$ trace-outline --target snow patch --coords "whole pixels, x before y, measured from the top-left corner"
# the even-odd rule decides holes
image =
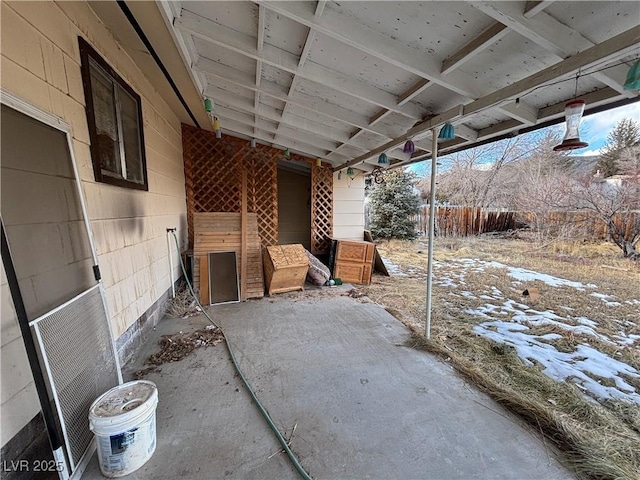
[[[512,267],[502,263],[494,261],[489,262],[475,259],[459,259],[456,262],[476,273],[480,272],[484,272],[486,267],[508,269],[508,275],[519,282],[530,282],[536,280],[544,282],[548,285],[557,287],[564,286],[572,287],[582,291],[588,288],[598,288],[593,284],[586,284],[557,277],[517,267]]]
[[[384,263],[387,270],[391,275],[402,277],[406,277],[407,275],[402,271],[401,267],[397,265],[386,259],[383,259],[383,263]]]
[[[576,320],[575,321],[583,325],[586,325],[592,327],[596,327],[599,325],[598,322],[596,322],[585,317],[578,317],[574,319]]]
[[[573,352],[569,353],[559,351],[552,345],[544,341],[558,338],[554,334],[540,335],[527,334],[529,327],[521,324],[501,321],[490,321],[474,327],[474,332],[493,341],[514,347],[518,355],[526,365],[532,366],[536,363],[542,366],[544,374],[557,381],[571,381],[579,385],[592,396],[601,401],[608,399],[626,400],[634,402],[640,405],[640,395],[622,376],[635,379],[640,378],[639,372],[627,364],[619,361],[585,344],[578,345],[577,349]],[[613,380],[615,387],[602,385],[595,377]]]
[[[611,301],[609,300],[615,298],[615,297],[611,295],[598,293],[595,292],[588,295],[601,299],[604,302],[606,306],[621,306],[621,303],[617,301]]]

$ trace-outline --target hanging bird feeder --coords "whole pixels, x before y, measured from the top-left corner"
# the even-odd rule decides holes
[[[338,181],[342,180],[342,171],[339,171],[337,176],[337,180],[340,180]]]
[[[388,165],[389,163],[388,157],[386,153],[385,154],[384,152],[380,154],[378,158],[378,164],[381,165]]]
[[[627,74],[626,80],[624,86],[624,90],[640,90],[640,60],[638,60],[630,69]]]
[[[565,117],[566,131],[562,143],[553,148],[554,151],[565,151],[583,148],[587,147],[589,144],[580,140],[579,131],[579,127],[586,103],[584,100],[575,100],[568,102],[565,106]]]
[[[415,145],[413,141],[409,139],[410,140],[407,140],[403,148],[403,152],[410,155],[414,153],[415,151]]]
[[[256,148],[257,142],[255,138],[252,138],[250,143],[251,147],[252,148]]]
[[[321,168],[322,168],[322,160],[321,158],[317,158],[316,161],[316,167]]]
[[[290,149],[288,148],[286,148],[284,152],[285,159],[286,158],[290,158],[291,154]]]
[[[455,139],[455,134],[453,125],[448,122],[443,125],[443,126],[440,131],[438,137],[438,141],[451,140]]]

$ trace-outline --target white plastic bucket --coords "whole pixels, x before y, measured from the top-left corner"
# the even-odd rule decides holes
[[[112,478],[128,475],[146,463],[155,451],[156,443],[156,408],[158,401],[158,395],[156,385],[150,381],[140,380],[122,384],[111,389],[94,401],[89,410],[89,425],[96,437],[98,457],[101,471],[104,476]]]

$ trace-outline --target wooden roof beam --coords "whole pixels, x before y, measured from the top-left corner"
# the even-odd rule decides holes
[[[426,55],[414,49],[409,48],[401,42],[390,38],[364,25],[355,22],[333,11],[325,11],[321,20],[315,17],[309,2],[268,1],[261,0],[256,2],[271,10],[340,42],[350,46],[413,74],[465,97],[471,101],[489,92],[483,92],[474,78],[470,75],[461,71],[452,72],[446,75],[441,73],[442,63],[433,56]],[[427,88],[426,82],[422,87]]]
[[[409,130],[405,134],[394,139],[370,151],[343,164],[335,168],[344,168],[358,164],[389,150],[403,143],[408,139],[428,130],[445,122],[450,121],[461,117],[464,111],[464,107],[460,105],[421,123]]]
[[[425,90],[431,83],[430,80],[422,79],[400,95],[398,97],[398,106],[401,106]],[[393,112],[389,109],[383,108],[376,113],[376,114],[372,116],[369,122],[369,126],[374,125]],[[364,131],[360,130],[351,137],[350,141],[354,139]],[[345,142],[336,148],[336,151],[349,144],[349,142]]]
[[[298,67],[299,69],[303,68],[309,56],[309,54],[315,38],[315,31],[309,27],[301,54],[298,61]],[[294,74],[287,97],[291,97],[298,85],[299,79],[298,75]],[[318,18],[322,15],[326,1],[319,1],[316,6],[315,16]],[[284,118],[288,112],[290,107],[290,103],[286,101],[283,109],[282,116]],[[261,4],[259,8],[265,8]]]
[[[223,128],[229,119],[257,129],[261,129],[270,133],[290,139],[317,149],[313,154],[325,157],[324,156],[336,146],[332,141],[289,127],[284,126],[279,130],[263,122],[254,123],[254,116],[249,114],[225,107],[221,105],[215,105],[224,119]],[[342,156],[345,159],[351,158],[346,154]],[[320,155],[320,149],[324,152]]]
[[[546,13],[542,12],[530,18],[525,17],[516,4],[509,2],[486,1],[474,2],[470,3],[477,9],[506,25],[516,32],[534,42],[563,59],[594,46],[592,42],[575,30],[560,22]],[[622,85],[603,72],[593,73],[593,78],[614,89],[630,98],[636,95],[632,92],[624,90]]]
[[[556,0],[527,0],[525,6],[523,14],[525,18],[530,18],[536,15],[545,9]]]
[[[459,111],[454,108],[418,125],[404,134],[371,151],[356,158],[338,167],[340,168],[361,162],[401,143],[407,138],[413,137],[447,121],[453,121],[484,110],[495,107],[511,99],[519,97],[541,85],[573,73],[582,68],[587,68],[596,63],[611,61],[625,56],[636,49],[640,39],[640,26],[630,29],[620,34],[575,55],[559,62],[532,75],[489,94],[466,105],[458,107]]]
[[[181,17],[175,20],[174,25],[178,29],[187,31],[196,36],[214,44],[270,65],[324,86],[354,97],[365,102],[389,109],[415,120],[419,120],[424,112],[417,106],[410,103],[398,108],[396,96],[373,86],[339,73],[333,70],[316,63],[307,63],[301,68],[297,67],[300,59],[295,55],[265,43],[262,53],[257,51],[253,38],[225,26],[183,9]]]
[[[315,19],[310,3],[308,2],[269,1],[256,1],[261,5],[290,19],[307,26],[329,37],[389,63],[408,72],[429,80],[461,95],[475,98],[481,94],[474,79],[469,75],[458,72],[445,78],[441,73],[441,62],[434,56],[424,54],[417,50],[408,47],[402,42],[393,39],[362,24],[356,22],[334,11],[325,9],[321,19]]]
[[[513,119],[528,125],[533,125],[537,123],[538,119],[538,109],[523,100],[519,100],[517,103],[515,102],[504,105],[502,105],[501,110]]]
[[[316,142],[310,140],[312,144],[325,148],[332,151],[325,158],[330,157],[334,152],[343,160],[343,155],[352,158],[370,149],[356,143],[356,135],[343,134],[335,129],[316,123],[312,129],[306,128],[309,122],[301,122],[293,123],[282,119],[281,111],[275,108],[262,105],[256,110],[253,106],[253,102],[248,99],[233,94],[227,90],[209,85],[205,92],[208,97],[214,99],[217,107],[224,107],[218,110],[224,119],[229,109],[253,115],[260,120],[264,119],[273,122],[281,122],[282,128],[295,130],[306,136],[311,135],[334,142],[341,142],[340,148],[329,148],[330,144]],[[230,118],[240,119],[235,113]],[[337,153],[339,149],[346,151]],[[256,127],[260,126],[257,121]],[[246,122],[246,118],[241,120]]]
[[[449,73],[466,61],[489,46],[493,44],[508,33],[509,29],[503,24],[499,22],[495,22],[482,32],[475,38],[469,41],[458,50],[447,58],[442,64],[441,73],[445,75]]]
[[[327,2],[326,0],[319,0],[316,5],[314,15],[317,19],[321,17]]]
[[[340,132],[336,129],[314,122],[303,122],[291,123],[282,117],[282,110],[262,104],[256,109],[251,101],[243,97],[236,95],[226,89],[210,85],[205,90],[207,96],[214,99],[217,105],[225,106],[232,109],[251,114],[259,118],[278,123],[281,122],[287,126],[298,129],[304,132],[322,137],[335,142],[345,142],[349,140],[349,134]],[[363,147],[355,144],[350,144],[353,148],[364,151],[367,149]],[[308,127],[310,123],[314,123],[312,127]]]
[[[251,90],[258,89],[261,93],[283,101],[287,101],[293,104],[347,124],[369,131],[388,139],[393,137],[393,135],[377,126],[369,126],[369,118],[333,104],[322,102],[299,92],[294,96],[288,98],[288,90],[282,86],[272,82],[263,80],[260,86],[256,87],[252,76],[201,57],[197,65],[194,66],[195,70],[233,83],[244,88]]]
[[[326,152],[304,144],[294,139],[287,139],[285,145],[276,141],[275,136],[263,128],[259,126],[255,135],[253,133],[253,128],[242,122],[230,119],[224,123],[227,125],[223,127],[223,135],[226,128],[241,135],[244,135],[250,138],[255,138],[274,146],[279,146],[283,148],[288,147],[293,151],[307,157],[324,158]],[[335,162],[326,159],[333,165]]]
[[[571,75],[580,69],[587,68],[596,63],[601,64],[621,58],[628,55],[637,49],[640,42],[640,26],[637,26],[589,48],[531,75],[470,103],[463,108],[466,115],[493,107],[507,100],[520,97],[537,87],[546,83]]]
[[[615,90],[609,87],[606,87],[577,97],[586,101],[586,111],[592,108],[598,107],[611,102],[612,100],[626,98]],[[540,109],[539,114],[541,122],[549,120],[553,118],[564,117],[566,102],[560,102]]]
[[[418,95],[422,93],[428,87],[433,84],[430,80],[426,79],[422,79],[417,82],[411,87],[400,95],[398,97],[398,107],[403,105],[414,98]]]
[[[258,54],[261,54],[264,46],[265,20],[265,10],[263,6],[259,6],[258,9],[257,43],[257,50]],[[262,62],[259,58],[256,62],[256,76],[255,83],[258,88],[260,85],[262,74]],[[257,89],[254,93],[254,106],[257,110],[260,100],[260,94]],[[257,125],[258,120],[256,116],[255,122]]]

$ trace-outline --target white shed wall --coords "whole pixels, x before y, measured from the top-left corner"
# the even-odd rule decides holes
[[[338,175],[336,171],[333,178],[334,192],[333,234],[335,238],[344,239],[363,240],[363,235],[365,223],[364,218],[364,209],[365,187],[364,176],[360,173],[353,179],[349,179],[343,171],[342,180],[338,180]]]

